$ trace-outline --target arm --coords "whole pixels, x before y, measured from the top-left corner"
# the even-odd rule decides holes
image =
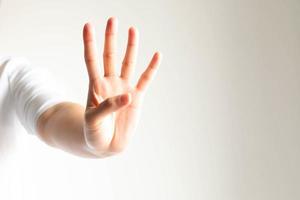
[[[37,123],[38,131],[38,135],[43,141],[49,145],[83,157],[97,157],[89,151],[86,145],[83,132],[84,112],[84,107],[78,104],[70,102],[63,102],[55,105],[46,110],[39,118]]]
[[[148,86],[156,71],[160,61],[160,53],[155,53],[149,65],[140,78],[136,85],[132,85],[130,81],[133,74],[137,51],[138,39],[138,34],[135,28],[130,28],[129,31],[127,47],[120,75],[116,75],[115,70],[116,39],[117,27],[117,22],[115,18],[110,18],[107,23],[105,34],[105,40],[103,58],[104,72],[103,76],[100,76],[99,67],[99,59],[97,54],[93,27],[89,24],[85,25],[83,30],[84,52],[87,70],[89,77],[89,88],[86,107],[74,103],[68,102],[59,103],[46,110],[38,119],[37,124],[39,137],[49,145],[56,147],[77,155],[85,157],[105,157],[122,151],[128,143],[130,138],[136,127],[139,117],[143,97]]]

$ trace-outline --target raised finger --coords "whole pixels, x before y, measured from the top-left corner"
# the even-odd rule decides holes
[[[127,47],[124,59],[122,63],[121,76],[121,77],[125,79],[129,79],[132,75],[134,71],[134,66],[136,63],[137,52],[138,46],[138,30],[133,27],[131,27],[128,32],[128,38]]]
[[[100,74],[99,71],[99,61],[96,44],[95,37],[95,32],[93,27],[90,23],[86,23],[83,30],[84,51],[84,56],[87,69],[89,77],[89,79],[93,81],[94,80],[98,79]]]
[[[138,81],[136,88],[140,91],[144,91],[147,87],[153,78],[158,67],[160,63],[161,58],[161,54],[158,52],[156,52],[152,58],[150,62],[150,63],[147,68],[142,74]]]
[[[117,31],[117,19],[113,17],[111,17],[107,22],[107,24],[105,34],[104,50],[103,54],[104,70],[104,76],[111,76],[115,75],[115,71],[114,66],[115,68],[116,47],[116,43],[117,37],[116,39]]]

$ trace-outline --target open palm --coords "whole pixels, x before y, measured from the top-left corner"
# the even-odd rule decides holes
[[[85,114],[85,119],[84,132],[86,141],[91,151],[98,155],[107,156],[122,151],[128,142],[137,125],[142,101],[145,91],[156,71],[160,62],[161,57],[158,52],[155,53],[149,65],[139,79],[136,85],[131,85],[131,80],[134,70],[136,61],[138,41],[138,33],[136,29],[131,27],[128,32],[128,42],[126,51],[122,66],[120,75],[116,74],[115,69],[117,22],[116,18],[110,18],[107,22],[105,34],[105,40],[103,56],[104,75],[100,77],[100,64],[96,46],[94,29],[91,24],[87,23],[84,27],[83,33],[84,45],[84,53],[89,79],[89,89]]]

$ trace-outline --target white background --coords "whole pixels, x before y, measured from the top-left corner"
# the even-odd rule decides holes
[[[137,71],[137,76],[145,68],[153,52],[159,50],[163,53],[163,61],[160,70],[147,95],[138,129],[127,150],[121,155],[103,160],[90,160],[78,158],[46,146],[31,136],[27,136],[30,144],[28,151],[33,163],[33,174],[26,175],[32,184],[21,196],[30,199],[71,199],[162,200],[168,199],[243,200],[259,200],[300,199],[300,19],[300,0],[209,0],[155,0],[151,1],[131,0],[107,1],[93,0],[2,0],[0,11],[0,53],[25,56],[37,67],[47,68],[54,74],[55,82],[61,85],[60,90],[65,92],[71,100],[85,105],[88,82],[82,52],[82,27],[85,22],[90,21],[96,25],[100,50],[102,50],[103,36],[106,20],[110,16],[119,17],[119,64],[124,53],[127,35],[127,28],[132,24],[140,30],[140,47]]]

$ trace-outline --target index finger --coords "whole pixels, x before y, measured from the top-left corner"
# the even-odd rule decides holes
[[[86,23],[83,30],[84,51],[84,53],[85,61],[89,77],[90,81],[91,81],[95,80],[99,78],[99,70],[98,65],[99,67],[99,61],[96,44],[95,37],[94,28],[90,23]]]

